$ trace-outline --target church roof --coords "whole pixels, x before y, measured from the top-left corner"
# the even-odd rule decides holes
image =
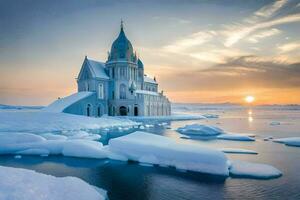
[[[139,58],[138,60],[138,68],[144,68],[144,66],[141,60]]]
[[[86,61],[88,64],[94,77],[97,78],[105,79],[109,79],[109,78],[105,71],[105,63],[100,62],[96,61],[86,58]]]
[[[121,27],[120,32],[117,38],[113,43],[111,49],[111,50],[108,61],[109,60],[110,61],[120,60],[135,61],[135,55],[133,52],[133,47],[131,43],[127,38],[124,31],[123,24],[121,21]]]
[[[152,83],[153,84],[157,84],[157,82],[153,79],[145,75],[144,78],[144,82]]]

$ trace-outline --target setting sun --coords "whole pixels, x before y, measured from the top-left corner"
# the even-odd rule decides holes
[[[245,100],[247,103],[251,103],[256,99],[252,96],[247,96],[246,95]]]

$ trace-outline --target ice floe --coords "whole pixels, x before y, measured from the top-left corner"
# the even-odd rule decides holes
[[[262,164],[254,163],[243,161],[231,161],[231,165],[229,171],[230,171],[230,175],[234,177],[252,178],[261,179],[268,179],[280,177],[282,174],[282,172],[274,167],[266,164]]]
[[[183,127],[178,128],[177,131],[181,133],[182,134],[194,136],[215,136],[221,134],[225,133],[224,132],[223,130],[217,127],[208,125],[196,124],[190,124],[192,125],[187,125]]]
[[[215,114],[204,114],[203,116],[206,118],[219,118],[219,115]]]
[[[281,125],[281,123],[277,121],[274,121],[269,124],[272,126]]]
[[[217,136],[217,139],[228,140],[243,141],[255,141],[255,138],[253,138],[253,135],[241,134],[229,133],[227,134],[222,134]]]
[[[76,157],[95,158],[107,158],[106,153],[102,149],[102,144],[99,142],[82,139],[58,140],[47,140],[41,136],[30,133],[15,133],[11,132],[3,133],[3,131],[0,135],[0,154],[7,154],[30,155],[38,155],[42,156],[53,155],[60,155]]]
[[[169,138],[144,132],[137,131],[128,135],[110,140],[109,143],[108,150],[114,154],[119,155],[124,161],[124,157],[130,160],[148,164],[153,164],[176,167],[178,169],[194,171],[225,176],[229,175],[226,155],[220,151],[194,145],[180,144]],[[115,159],[119,158],[115,155]]]
[[[300,147],[300,137],[289,137],[285,138],[281,138],[272,140],[275,142],[282,143],[286,145],[291,146]]]
[[[74,177],[56,177],[35,172],[35,171],[17,168],[7,167],[0,166],[0,198],[4,200],[9,200],[7,199],[16,200],[30,200],[34,199],[45,200],[66,200],[70,199],[83,200],[104,200],[107,198],[106,191],[91,185],[78,178]]]
[[[246,149],[234,148],[223,148],[219,149],[219,150],[225,153],[241,154],[259,154],[255,151]]]

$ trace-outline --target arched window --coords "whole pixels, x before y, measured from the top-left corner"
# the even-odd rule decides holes
[[[126,99],[126,85],[125,84],[121,84],[119,89],[120,91],[120,99]]]
[[[98,97],[99,99],[103,99],[104,97],[104,87],[102,83],[101,82],[98,86]]]

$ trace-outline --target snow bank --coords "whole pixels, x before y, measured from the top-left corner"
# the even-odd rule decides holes
[[[89,92],[83,91],[85,92],[81,92],[75,93],[69,96],[62,98],[58,99],[52,103],[48,106],[42,109],[42,111],[49,112],[55,112],[59,113],[64,111],[66,108],[79,101],[80,100],[92,95],[95,92]]]
[[[105,158],[107,157],[106,153],[103,149],[103,145],[99,142],[82,139],[70,140],[47,140],[40,136],[34,134],[28,133],[14,133],[11,132],[7,133],[0,133],[0,155],[3,154],[31,155],[38,155],[42,156],[53,155],[60,155],[76,157],[91,158]]]
[[[182,134],[196,136],[215,136],[223,133],[225,132],[221,129],[217,127],[208,125],[194,124],[190,125],[187,125],[183,127],[178,128],[177,131],[181,133]]]
[[[280,177],[282,174],[282,172],[272,166],[264,164],[253,163],[242,161],[231,161],[231,166],[229,170],[231,175],[235,177],[253,178],[260,179],[268,179]]]
[[[34,171],[17,168],[5,167],[0,166],[0,199],[7,200],[31,200],[35,199],[42,200],[68,200],[72,199],[81,200],[106,200],[106,191],[91,185],[78,178],[74,177],[62,177],[60,178],[49,175],[38,173]]]
[[[223,148],[219,149],[219,150],[225,153],[229,153],[240,154],[259,154],[255,151],[246,149],[234,148]]]
[[[39,112],[0,112],[0,131],[21,132],[45,133],[50,132],[66,130],[74,130],[93,129],[108,128],[121,126],[126,127],[138,125],[138,123],[125,118],[111,117],[106,116],[98,118],[87,117],[85,116],[75,115],[64,113],[57,113],[43,112],[37,111]]]
[[[289,138],[284,138],[274,139],[273,141],[275,142],[282,143],[286,145],[291,146],[300,147],[300,137],[287,137]]]
[[[251,136],[253,135],[248,136],[250,135],[242,134],[235,134],[232,133],[228,134],[222,134],[217,136],[217,139],[228,140],[244,141],[255,141],[255,139]]]
[[[121,137],[109,140],[108,151],[114,155],[109,158],[124,160],[124,159],[136,161],[149,164],[156,164],[166,166],[172,166],[178,169],[187,170],[218,175],[227,176],[229,174],[228,170],[227,159],[224,153],[217,150],[191,145],[177,143],[171,139],[166,137],[138,131],[131,134]]]

